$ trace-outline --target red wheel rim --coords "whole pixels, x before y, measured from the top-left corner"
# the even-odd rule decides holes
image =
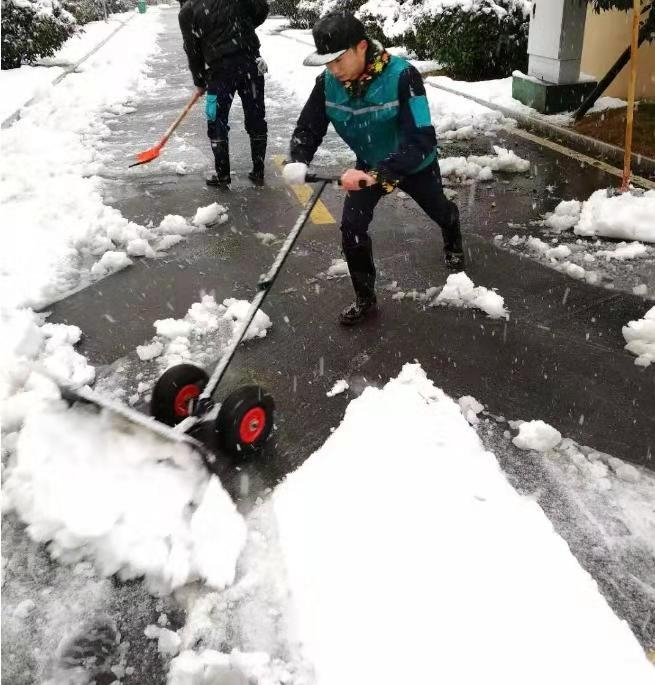
[[[200,388],[194,384],[190,384],[181,388],[175,396],[174,405],[175,416],[184,418],[189,416],[189,403],[200,395]]]
[[[240,439],[243,443],[250,444],[256,441],[264,431],[266,423],[266,411],[261,407],[254,407],[247,412],[243,417],[240,424],[239,431]]]

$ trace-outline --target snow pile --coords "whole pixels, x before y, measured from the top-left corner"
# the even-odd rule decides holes
[[[473,397],[467,395],[459,398],[458,403],[463,416],[464,416],[469,424],[476,425],[479,423],[478,415],[485,407]]]
[[[145,636],[149,639],[157,639],[158,643],[158,649],[159,653],[165,656],[173,656],[177,655],[180,649],[181,639],[177,632],[152,624],[147,626],[144,632]]]
[[[579,220],[582,204],[578,200],[561,201],[553,212],[545,219],[544,224],[548,227],[559,232],[571,229],[576,226]]]
[[[370,387],[349,405],[342,423],[325,444],[275,490],[273,498],[300,640],[316,671],[316,682],[346,685],[434,682],[455,683],[498,682],[542,685],[555,682],[652,683],[652,667],[627,625],[613,614],[592,578],[580,566],[536,502],[518,495],[507,482],[492,453],[486,451],[460,412],[460,407],[429,381],[418,365],[406,365],[399,377],[380,389]],[[485,637],[475,643],[475,658],[471,658],[471,616],[475,617],[475,632]],[[376,487],[367,487],[374,472]]]
[[[557,247],[551,248],[545,252],[545,256],[550,259],[553,260],[565,259],[571,255],[571,250],[568,246],[564,245],[558,245]]]
[[[349,271],[347,263],[344,259],[333,259],[329,268],[326,273],[327,278],[336,278],[349,275]]]
[[[634,364],[646,367],[655,361],[655,306],[644,314],[644,318],[636,321],[630,321],[622,330],[623,336],[627,343],[625,349],[637,356]]]
[[[561,442],[562,436],[557,430],[548,424],[540,420],[532,420],[534,421],[524,422],[520,425],[518,434],[512,441],[515,445],[521,449],[543,452],[553,449]]]
[[[128,256],[154,256],[155,251],[165,246],[156,244],[163,234],[172,233],[163,225],[158,228],[141,226],[124,218],[117,210],[103,204],[101,172],[109,154],[99,143],[111,133],[103,118],[116,112],[116,107],[130,98],[136,91],[143,92],[155,87],[156,83],[146,77],[148,57],[157,50],[156,41],[161,27],[158,7],[128,24],[84,64],[84,68],[43,93],[35,103],[23,111],[21,119],[9,128],[0,131],[0,192],[5,230],[0,251],[0,279],[1,303],[6,306],[45,306],[82,282],[103,276],[127,264]],[[121,253],[105,257],[104,253]]]
[[[631,259],[647,255],[651,249],[642,243],[636,241],[631,243],[620,242],[614,250],[601,250],[596,253],[596,256],[601,257],[605,257],[607,261],[614,260],[622,261],[627,259]],[[653,221],[655,221],[655,214],[653,217]]]
[[[159,357],[160,365],[166,368],[184,362],[193,362],[195,357],[194,349],[199,345],[203,345],[208,336],[217,337],[225,333],[227,338],[233,336],[246,317],[251,304],[247,300],[225,299],[222,304],[218,304],[213,295],[203,295],[199,302],[193,303],[183,319],[164,319],[153,322],[157,334],[150,343],[136,347],[137,354],[142,361],[149,361]],[[244,335],[244,340],[266,337],[266,330],[272,326],[270,318],[260,309]]]
[[[295,681],[290,679],[290,674],[284,670],[275,669],[269,654],[262,652],[242,652],[235,649],[229,654],[212,649],[204,649],[198,652],[187,649],[172,661],[166,685],[248,685],[253,682],[262,685],[274,685],[298,682],[298,685],[309,685],[309,681]]]
[[[553,214],[546,218],[545,225],[558,230],[565,230],[573,228],[575,233],[582,236],[601,236],[632,241],[655,242],[655,190],[627,192],[622,194],[608,194],[608,190],[602,189],[595,192],[582,204],[575,200],[562,202],[556,208]]]
[[[95,371],[85,358],[74,350],[74,345],[80,340],[81,332],[78,327],[59,324],[43,324],[44,317],[35,314],[29,310],[0,310],[0,320],[2,331],[0,338],[0,414],[5,446],[14,446],[17,436],[13,431],[18,431],[28,415],[54,399],[58,399],[59,393],[48,377],[76,389],[92,382],[95,376]]]
[[[75,563],[83,559],[91,560],[100,574],[106,576],[117,574],[124,580],[144,576],[152,592],[166,592],[200,578],[212,587],[221,588],[234,580],[237,559],[245,541],[245,524],[216,476],[209,476],[200,456],[184,445],[171,443],[107,414],[59,405],[28,416],[16,446],[16,461],[3,487],[5,506],[11,506],[26,524],[30,537],[37,542],[48,543],[51,556],[64,563]]]
[[[273,244],[277,238],[275,234],[263,232],[257,232],[254,234],[257,239],[261,241],[263,245],[268,246]]]
[[[333,397],[346,391],[350,387],[347,381],[343,379],[336,381],[332,389],[326,393],[326,397]]]
[[[493,172],[497,171],[509,173],[522,173],[529,170],[530,166],[528,161],[517,156],[513,151],[494,145],[495,156],[488,156],[451,157],[439,159],[442,176],[456,176],[462,179],[489,180],[493,178]]]
[[[202,226],[204,227],[219,224],[223,224],[228,221],[227,208],[215,202],[207,206],[198,208],[192,222],[194,226]]]
[[[485,312],[492,318],[509,318],[509,313],[505,307],[503,297],[494,291],[481,286],[476,287],[470,278],[463,272],[449,275],[444,287],[430,306],[445,305],[468,308],[478,308]]]

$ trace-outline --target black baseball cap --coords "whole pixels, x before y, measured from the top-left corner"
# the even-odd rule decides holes
[[[318,20],[314,26],[312,32],[316,48],[315,52],[306,57],[302,64],[306,66],[322,66],[336,59],[352,47],[356,45],[362,40],[367,40],[366,30],[362,22],[348,12],[336,11],[327,14]]]

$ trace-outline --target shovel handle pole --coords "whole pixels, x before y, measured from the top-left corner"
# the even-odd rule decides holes
[[[201,95],[201,91],[196,90],[182,111],[178,116],[175,121],[171,124],[158,144],[156,148],[162,148],[179,125],[194,105]]]
[[[258,284],[258,291],[251,303],[249,310],[235,333],[229,346],[212,374],[200,396],[195,404],[196,408],[204,406],[203,400],[211,398],[232,359],[237,348],[243,339],[257,312],[261,307],[299,236],[323,191],[330,181],[322,178],[286,239],[269,271],[261,279]],[[186,419],[175,428],[183,432],[196,423],[199,418],[193,416]]]

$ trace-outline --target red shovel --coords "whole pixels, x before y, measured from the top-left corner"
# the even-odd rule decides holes
[[[157,144],[153,147],[143,152],[137,153],[137,161],[129,166],[130,168],[139,165],[149,163],[158,157],[162,149],[170,137],[188,113],[195,103],[203,93],[197,89],[182,111]]]

